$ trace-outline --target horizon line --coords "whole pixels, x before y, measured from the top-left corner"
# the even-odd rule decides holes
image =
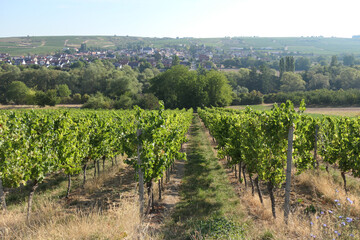
[[[149,38],[156,38],[185,39],[189,38],[198,39],[202,39],[223,38],[336,38],[351,39],[355,37],[355,36],[359,36],[360,38],[360,35],[352,35],[351,37],[335,36],[324,36],[320,35],[316,36],[315,35],[311,36],[261,36],[253,35],[245,36],[247,35],[241,36],[233,36],[203,37],[181,36],[183,37],[178,36],[176,37],[164,36],[158,37],[160,36],[138,36],[122,35],[114,34],[112,35],[102,34],[76,35],[68,34],[70,35],[34,35],[12,36],[0,36],[0,38],[16,38],[37,37],[99,37],[97,36],[106,37],[116,37]]]

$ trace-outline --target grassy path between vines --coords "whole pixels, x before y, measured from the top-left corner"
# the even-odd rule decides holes
[[[241,210],[239,201],[237,196],[229,182],[224,169],[219,163],[212,150],[208,139],[197,115],[195,115],[190,131],[189,144],[187,155],[187,161],[185,167],[185,174],[181,188],[181,200],[177,205],[171,219],[165,226],[163,230],[163,239],[200,239],[204,238],[209,239],[242,239],[245,231],[243,222],[244,216]]]

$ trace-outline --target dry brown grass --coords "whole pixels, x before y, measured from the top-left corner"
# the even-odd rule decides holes
[[[49,200],[43,200],[36,204],[30,225],[26,223],[25,215],[23,209],[19,209],[15,211],[9,211],[3,214],[0,219],[0,223],[7,233],[4,239],[132,239],[139,235],[139,220],[138,205],[136,201],[127,199],[120,199],[120,206],[114,206],[105,212],[98,208],[93,208],[90,212],[74,211],[70,211],[61,203]]]
[[[264,205],[261,204],[257,195],[253,196],[248,189],[242,192],[241,201],[247,210],[249,218],[251,219],[252,225],[248,230],[248,235],[249,239],[262,239],[268,232],[276,239],[310,239],[312,234],[319,239],[332,239],[336,235],[335,231],[341,232],[344,238],[340,239],[348,239],[349,234],[354,234],[354,239],[359,236],[359,229],[354,226],[360,223],[353,222],[353,227],[348,227],[349,223],[344,220],[347,217],[354,219],[360,215],[359,196],[351,193],[346,194],[339,184],[335,183],[332,176],[321,170],[308,171],[298,176],[294,176],[292,199],[292,204],[296,203],[296,198],[301,196],[301,203],[290,215],[288,225],[284,224],[283,211],[283,199],[276,198],[277,204],[276,208],[277,218],[273,219],[271,211],[271,205],[269,197],[265,194]],[[318,211],[315,213],[306,213],[305,209],[311,205]],[[340,227],[342,221],[348,225]],[[351,205],[347,198],[351,199],[354,203]],[[335,200],[338,200],[341,205],[337,206]],[[342,220],[338,216],[343,216]],[[304,191],[308,194],[306,197]]]
[[[16,104],[2,105],[0,103],[0,109],[51,109],[68,108],[77,108],[75,109],[81,108],[82,104],[59,104],[55,106],[51,106],[41,107],[37,105],[14,105]]]
[[[100,176],[93,177],[94,169],[90,168],[88,172],[88,180],[82,189],[82,174],[72,179],[76,186],[71,192],[69,199],[58,197],[64,190],[66,182],[61,183],[58,187],[46,192],[39,192],[35,194],[30,224],[26,222],[26,212],[27,208],[26,199],[20,204],[11,204],[8,212],[0,212],[0,239],[66,239],[161,239],[160,235],[165,219],[171,213],[171,209],[176,202],[172,199],[165,201],[168,196],[164,196],[162,201],[158,202],[158,184],[154,182],[155,211],[143,219],[143,224],[140,223],[137,187],[134,177],[134,169],[121,161],[126,157],[121,157],[118,165],[110,167],[111,163],[108,160],[105,171],[101,168]],[[176,170],[170,183],[166,184],[166,194],[174,194],[170,188],[175,180]],[[145,208],[148,196],[145,192]]]
[[[92,172],[89,170],[89,178],[83,190],[81,187],[73,189],[69,199],[55,198],[54,194],[60,190],[54,190],[52,194],[41,194],[35,195],[32,214],[30,223],[26,223],[26,214],[27,206],[25,202],[20,204],[11,206],[11,210],[0,213],[0,239],[64,239],[136,239],[141,235],[145,239],[154,239],[155,237],[151,235],[147,224],[140,225],[138,199],[135,190],[135,182],[133,176],[133,170],[128,166],[120,164],[109,169],[109,167],[96,178],[91,178]]]
[[[345,116],[349,117],[353,117],[360,116],[360,107],[343,107],[345,108],[337,107],[332,108],[330,107],[326,107],[322,108],[306,108],[305,114],[306,113],[312,113],[328,115]]]

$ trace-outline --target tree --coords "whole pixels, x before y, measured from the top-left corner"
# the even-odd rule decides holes
[[[309,59],[304,57],[299,57],[301,58],[296,59],[295,64],[295,69],[299,71],[308,71],[310,69],[311,63]]]
[[[131,68],[129,69],[125,69],[121,71],[115,71],[113,72],[111,77],[106,80],[106,92],[108,96],[112,98],[116,98],[126,93],[133,95],[139,93],[141,90],[141,85],[138,80],[137,81],[136,75]]]
[[[335,55],[333,55],[331,59],[330,67],[334,67],[338,66],[339,63],[338,62],[337,56]]]
[[[141,73],[145,71],[147,69],[152,68],[152,66],[148,61],[144,60],[142,61],[141,62],[139,68],[139,70]]]
[[[53,106],[54,106],[60,102],[60,100],[57,94],[57,90],[55,89],[49,89],[51,90],[47,90],[45,95],[46,97],[47,102],[46,105]]]
[[[292,56],[287,56],[285,60],[285,71],[288,72],[294,72],[295,70],[295,66],[294,57]]]
[[[17,81],[13,81],[8,87],[6,94],[7,101],[13,102],[16,104],[27,104],[27,101],[30,90],[23,82]]]
[[[224,67],[227,68],[231,68],[236,66],[237,65],[235,60],[233,59],[226,59],[223,63]]]
[[[58,94],[61,98],[65,98],[70,96],[71,95],[71,91],[67,85],[66,84],[62,84],[57,87],[58,93]]]
[[[149,90],[152,93],[161,100],[163,100],[166,108],[189,107],[187,108],[194,107],[193,101],[197,101],[197,95],[198,87],[196,83],[197,74],[193,71],[189,71],[188,67],[177,65],[166,71],[162,73],[150,80],[151,86]]]
[[[208,72],[207,72],[205,76],[206,82],[206,91],[208,95],[209,103],[210,106],[221,107],[226,106],[230,104],[232,100],[232,90],[225,76],[221,72],[217,72],[217,71],[212,70]]]
[[[161,61],[162,57],[160,53],[157,51],[156,51],[154,55],[155,61],[157,62]]]
[[[119,100],[117,100],[114,104],[114,108],[117,109],[130,109],[132,107],[133,103],[133,102],[130,96],[129,96],[125,94],[120,96]]]
[[[278,79],[275,75],[275,73],[273,69],[271,69],[266,65],[261,65],[259,69],[260,73],[258,76],[259,88],[255,90],[257,90],[263,93],[268,93],[276,91],[278,88],[278,84],[276,79]]]
[[[92,94],[97,92],[98,91],[105,92],[106,90],[106,81],[109,77],[107,76],[112,72],[107,70],[102,62],[98,60],[88,64],[88,65],[80,71],[79,76],[81,93],[85,93]]]
[[[76,68],[80,68],[80,69],[84,67],[85,65],[86,64],[82,61],[76,61],[74,62],[70,65],[70,67],[71,69]]]
[[[16,66],[15,66],[8,64],[3,64],[2,67],[4,71],[3,73],[0,73],[0,100],[2,103],[6,103],[6,92],[8,88],[9,84],[11,84],[11,82],[21,80],[19,79],[20,77],[21,72],[20,69]]]
[[[151,93],[147,93],[142,95],[141,95],[137,101],[137,105],[143,109],[147,109],[154,110],[159,108],[160,107],[159,103],[159,99],[153,94]]]
[[[285,71],[285,62],[284,58],[281,58],[279,62],[279,65],[280,79]]]
[[[342,69],[339,76],[338,75],[338,80],[341,87],[341,88],[345,89],[354,88],[360,88],[360,71],[353,68],[347,67],[343,69]]]
[[[172,58],[172,66],[175,66],[180,64],[180,61],[178,56],[177,55],[173,55]]]
[[[164,64],[160,61],[158,61],[156,65],[156,68],[159,69],[164,69],[165,68]]]
[[[82,52],[86,52],[87,50],[87,48],[86,43],[82,43],[80,48],[79,51]]]
[[[58,96],[57,91],[56,89],[50,89],[45,92],[41,91],[37,91],[35,95],[35,103],[40,106],[43,107],[47,106],[45,105],[54,106],[60,102],[60,100]]]
[[[329,78],[329,76],[321,74],[322,73],[318,73],[314,75],[313,75],[309,82],[309,84],[308,88],[311,90],[319,89],[328,88],[330,87]]]
[[[112,102],[109,98],[105,97],[102,93],[98,92],[96,94],[92,95],[89,99],[82,107],[83,108],[100,109],[107,109],[111,108],[112,104]]]
[[[72,103],[76,104],[80,104],[82,102],[81,95],[82,94],[76,93],[75,93],[72,98]]]
[[[281,91],[287,92],[296,91],[301,91],[305,90],[305,82],[302,78],[301,75],[291,72],[284,72],[282,77],[280,81],[281,81],[281,85],[280,87]]]
[[[355,59],[353,55],[347,55],[345,56],[344,56],[343,60],[343,64],[346,66],[353,66],[355,62]]]

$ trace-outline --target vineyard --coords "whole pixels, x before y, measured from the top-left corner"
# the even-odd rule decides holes
[[[141,214],[143,210],[143,182],[146,185],[149,197],[149,202],[146,212],[150,211],[152,197],[152,182],[161,179],[176,159],[182,159],[186,157],[181,151],[182,145],[186,140],[186,135],[192,119],[192,112],[183,110],[173,111],[164,111],[163,107],[158,111],[144,111],[139,108],[131,111],[65,111],[61,110],[53,111],[4,111],[1,115],[1,142],[0,151],[1,159],[0,166],[1,172],[0,193],[2,208],[6,210],[6,204],[3,187],[14,188],[30,184],[31,188],[28,200],[27,221],[30,221],[33,195],[38,186],[45,179],[56,173],[61,172],[68,176],[68,187],[66,197],[68,197],[71,189],[71,177],[82,172],[84,186],[87,179],[87,168],[92,162],[96,174],[100,175],[100,160],[105,166],[105,161],[114,160],[115,156],[125,154],[127,158],[127,163],[134,167],[139,173],[137,177],[140,182]]]
[[[348,193],[346,176],[360,177],[360,153],[360,131],[359,118],[344,117],[340,118],[332,117],[314,118],[304,114],[305,106],[303,101],[297,113],[290,101],[280,106],[275,105],[270,111],[255,111],[250,108],[241,111],[226,109],[198,109],[199,114],[216,142],[219,158],[227,158],[227,166],[232,166],[236,175],[238,169],[238,178],[240,182],[244,181],[248,178],[250,182],[252,196],[255,192],[255,185],[260,202],[263,204],[263,197],[259,183],[263,182],[266,186],[271,202],[271,207],[273,218],[277,217],[275,208],[276,200],[274,194],[274,188],[285,189],[285,198],[283,207],[285,224],[287,224],[291,208],[297,204],[290,201],[292,166],[296,175],[300,175],[306,170],[319,168],[320,160],[327,170],[331,167],[340,171],[343,182],[344,192]],[[321,239],[330,239],[334,237],[340,237],[340,230],[334,232],[322,231]],[[348,217],[354,225],[359,226],[359,219],[353,222],[354,212]],[[359,232],[350,232],[344,239],[350,236],[360,238]],[[335,205],[340,206],[339,199],[330,200]],[[311,211],[315,216],[316,210],[312,205]],[[347,196],[347,202],[353,204],[352,200]],[[309,214],[308,218],[314,217]]]
[[[66,192],[61,198],[69,199],[74,189],[78,195],[90,180],[106,177],[105,166],[118,166],[119,156],[133,174],[137,196],[129,199],[136,203],[138,220],[133,220],[136,229],[134,235],[122,230],[105,237],[104,233],[80,238],[85,239],[131,239],[135,236],[146,239],[276,239],[360,239],[359,209],[357,205],[360,170],[360,131],[359,118],[343,117],[313,117],[304,113],[306,107],[303,102],[297,112],[291,101],[266,111],[259,111],[248,108],[241,110],[218,108],[197,109],[197,114],[193,114],[192,110],[164,110],[162,105],[159,110],[147,111],[141,109],[114,111],[64,110],[3,110],[0,116],[0,197],[3,216],[14,211],[11,192],[21,192],[28,189],[23,205],[19,211],[24,217],[24,223],[34,235],[36,222],[32,213],[37,200],[34,196],[44,183],[58,175],[66,176]],[[186,159],[185,175],[181,181],[181,200],[177,203],[171,220],[154,235],[146,235],[143,228],[161,209],[155,202],[163,197],[164,181],[168,182],[177,160]],[[11,235],[20,229],[0,218],[0,236],[21,239],[20,235]],[[102,213],[95,218],[111,226],[119,217],[112,218]],[[337,172],[342,182],[334,183],[331,176]],[[300,199],[299,186],[307,189]],[[184,144],[188,140],[189,148],[185,155]],[[210,141],[215,148],[216,158],[211,150]],[[120,212],[126,212],[125,207],[118,207]],[[209,132],[209,141],[205,135],[206,128]],[[27,239],[41,239],[35,235]],[[268,210],[272,218],[265,217]],[[58,239],[68,239],[64,235]],[[331,182],[325,186],[325,180]],[[88,213],[84,221],[90,218]],[[12,203],[7,206],[8,199]],[[52,220],[62,222],[68,220]],[[263,224],[262,230],[258,224]]]

